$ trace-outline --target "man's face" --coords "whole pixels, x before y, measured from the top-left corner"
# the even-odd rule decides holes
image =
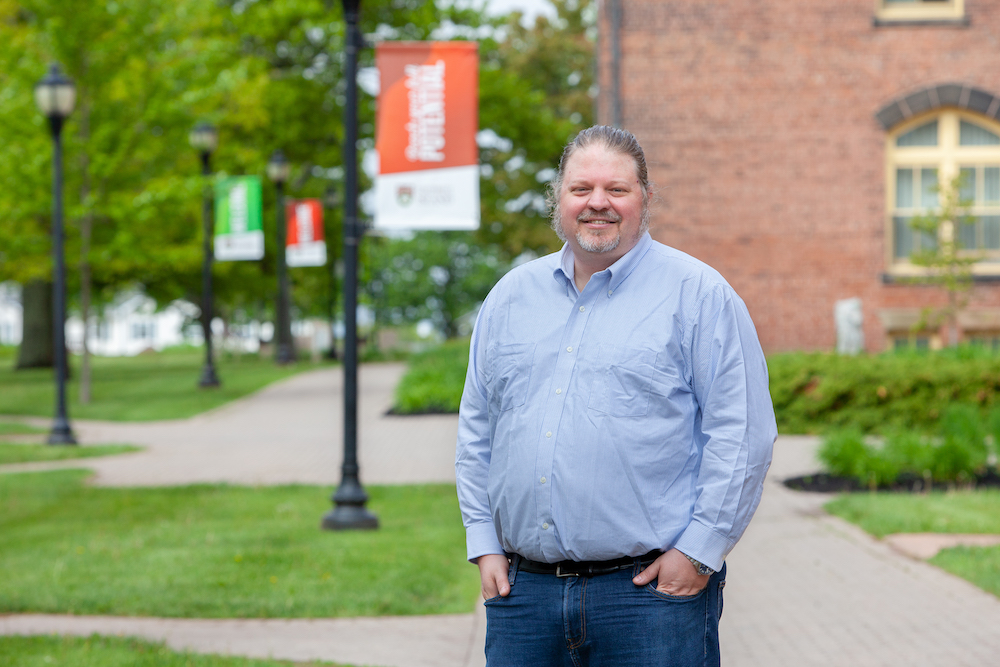
[[[576,257],[598,260],[607,268],[635,246],[645,229],[642,221],[644,204],[643,194],[634,160],[628,155],[612,151],[599,143],[573,153],[565,166],[562,188],[559,194],[558,223],[561,237],[569,243]]]

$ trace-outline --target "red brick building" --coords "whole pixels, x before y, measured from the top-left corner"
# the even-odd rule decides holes
[[[598,119],[632,130],[643,144],[659,194],[650,229],[654,238],[692,254],[720,270],[747,302],[766,351],[832,349],[836,341],[833,312],[837,299],[862,298],[866,347],[873,352],[897,345],[938,346],[947,339],[943,330],[913,332],[925,306],[945,304],[944,291],[904,280],[926,270],[911,264],[909,255],[924,242],[908,225],[909,216],[937,205],[936,185],[963,176],[963,196],[973,203],[974,222],[956,230],[959,239],[978,259],[972,297],[960,320],[962,339],[998,344],[1000,330],[1000,0],[603,0],[600,11]]]

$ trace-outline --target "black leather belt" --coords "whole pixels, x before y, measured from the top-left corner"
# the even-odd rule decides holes
[[[632,567],[636,562],[636,557],[625,557],[604,561],[562,561],[555,563],[545,563],[520,557],[518,564],[518,570],[531,573],[546,574],[552,574],[558,577],[583,576],[592,576],[605,574]],[[638,558],[641,566],[647,566],[663,553],[659,550],[654,550]]]

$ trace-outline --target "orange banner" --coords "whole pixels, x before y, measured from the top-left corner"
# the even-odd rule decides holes
[[[379,173],[376,178],[374,227],[385,230],[470,230],[478,228],[480,215],[478,148],[476,142],[478,126],[478,44],[471,42],[388,42],[375,47],[380,77],[380,91],[377,113],[376,144],[380,161]]]
[[[377,148],[380,158],[380,173],[385,174],[479,164],[475,136],[478,129],[478,44],[474,42],[450,41],[446,42],[385,42],[376,46],[376,60],[380,75],[380,90],[377,112]]]

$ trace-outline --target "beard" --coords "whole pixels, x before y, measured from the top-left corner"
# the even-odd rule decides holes
[[[596,253],[606,253],[615,250],[619,245],[621,241],[621,236],[619,228],[615,227],[613,235],[609,235],[603,234],[597,237],[585,236],[583,231],[578,231],[575,236],[578,244],[581,249],[587,252]],[[605,231],[611,231],[610,229]]]
[[[605,253],[613,251],[620,245],[621,241],[620,225],[622,221],[621,217],[613,210],[599,212],[592,209],[586,209],[579,214],[576,219],[576,223],[582,223],[597,219],[607,219],[614,223],[617,227],[607,229],[597,234],[581,229],[574,235],[578,245],[582,250],[592,253]],[[566,242],[567,238],[557,207],[552,220],[552,227],[561,241]],[[638,233],[640,235],[646,230],[648,223],[644,214],[643,222]]]

